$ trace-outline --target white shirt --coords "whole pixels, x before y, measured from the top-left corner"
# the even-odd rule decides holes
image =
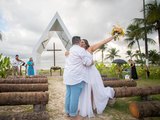
[[[21,62],[16,60],[15,58],[11,63],[13,67],[14,66],[17,67],[18,66],[22,63]]]
[[[78,45],[73,45],[70,49],[69,54],[66,58],[66,62],[64,70],[63,78],[64,82],[64,84],[69,85],[74,85],[79,83],[83,81],[86,82],[88,82],[87,75],[88,77],[87,71],[87,67],[92,65],[92,60],[88,55],[85,49],[81,47]]]

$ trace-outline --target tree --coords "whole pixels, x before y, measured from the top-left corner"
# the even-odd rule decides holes
[[[152,64],[158,64],[160,59],[160,54],[157,54],[159,53],[155,50],[150,50],[149,53],[149,60],[151,63]]]
[[[159,45],[159,53],[160,51],[160,3],[157,3],[157,1],[151,1],[150,3],[146,4],[146,22],[150,27],[152,31],[158,31],[158,35]]]
[[[134,55],[131,50],[127,50],[129,51],[126,51],[127,56],[125,57],[131,59],[135,56]]]
[[[108,50],[108,54],[106,54],[106,56],[105,60],[109,58],[112,62],[113,61],[115,57],[120,57],[120,55],[118,55],[119,50],[116,50],[116,48],[112,48]]]
[[[144,22],[146,22],[146,27],[147,33],[152,33],[154,31],[158,31],[159,47],[159,52],[160,50],[160,13],[159,15],[160,11],[160,3],[156,3],[158,2],[155,0],[156,1],[151,1],[151,2],[145,5],[146,15],[145,20],[141,18],[136,18],[134,19],[134,23],[141,24],[139,25],[144,25]],[[141,27],[142,30],[146,29],[143,27],[145,26]]]
[[[136,50],[134,55],[136,59],[135,61],[137,62],[135,63],[142,64],[146,61],[144,61],[145,59],[145,54],[144,53],[140,53],[139,50]]]
[[[136,23],[136,21],[133,22],[135,23],[130,24],[127,28],[125,41],[129,42],[128,43],[128,48],[132,48],[136,42],[140,53],[141,54],[142,54],[141,51],[139,40],[144,40],[144,27],[143,30],[140,24],[141,23]],[[155,44],[156,43],[153,39],[149,38],[147,38],[147,41],[151,44]],[[140,58],[141,60],[142,62],[142,57]],[[148,31],[149,33],[149,30]]]
[[[107,46],[106,45],[102,45],[96,52],[102,51],[101,52],[101,58],[103,64],[104,56],[104,52],[107,48]]]
[[[141,50],[140,46],[139,41],[142,37],[142,31],[140,29],[140,25],[138,24],[130,24],[127,28],[126,35],[126,39],[124,40],[128,42],[128,48],[132,48],[136,42],[138,47],[138,48],[140,52],[141,55]]]

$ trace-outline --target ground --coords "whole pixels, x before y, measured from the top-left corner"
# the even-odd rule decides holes
[[[49,86],[50,98],[48,106],[49,116],[50,114],[50,120],[69,120],[66,116],[65,118],[64,107],[65,90],[65,86],[62,81],[62,77],[58,76],[54,77],[49,77]],[[101,115],[96,115],[96,117],[94,118],[84,118],[84,120],[136,120],[136,119],[129,115],[122,114],[121,112],[117,111],[115,112],[117,113],[113,113],[116,111],[112,110],[108,113],[104,113]]]
[[[64,107],[65,89],[65,84],[64,86],[62,76],[59,76],[59,74],[54,74],[54,76],[50,76],[48,77],[49,87],[49,102],[47,106],[47,110],[49,114],[50,120],[68,120],[70,119],[65,116]],[[96,117],[94,118],[84,118],[84,120],[138,120],[134,118],[130,115],[130,114],[127,107],[125,106],[123,106],[126,98],[122,98],[122,99],[119,100],[119,99],[115,101],[119,101],[120,108],[123,107],[124,107],[125,110],[123,112],[114,107],[110,105],[106,107],[106,109],[102,115],[96,115]],[[24,112],[31,112],[33,107],[30,105],[26,105],[28,106],[0,106],[0,114],[5,114]],[[155,120],[151,118],[147,119],[144,120]],[[156,120],[158,120],[157,118]],[[125,111],[127,112],[124,112]]]

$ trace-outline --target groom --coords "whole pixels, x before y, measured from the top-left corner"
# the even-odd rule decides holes
[[[64,82],[65,85],[66,83],[66,89],[65,106],[65,111],[67,115],[73,118],[77,118],[76,117],[78,113],[78,107],[79,97],[84,86],[84,83],[87,82],[86,75],[87,77],[87,73],[86,68],[87,66],[91,66],[93,64],[93,60],[92,59],[87,57],[87,53],[84,48],[80,47],[81,43],[81,38],[78,36],[74,36],[72,39],[72,46],[69,51],[69,55],[66,58],[66,64],[64,70],[63,78]]]

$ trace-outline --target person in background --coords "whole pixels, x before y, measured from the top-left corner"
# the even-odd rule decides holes
[[[25,62],[19,59],[19,55],[16,55],[15,58],[11,63],[12,63],[12,67],[14,76],[21,75],[22,74],[21,71],[21,66],[24,66],[25,64]]]
[[[27,72],[28,76],[33,76],[34,74],[34,63],[32,58],[29,58],[29,61],[27,63]]]
[[[131,79],[136,80],[138,79],[138,77],[136,69],[135,62],[133,60],[129,59],[128,62],[130,63],[131,71],[131,77],[130,75]]]

